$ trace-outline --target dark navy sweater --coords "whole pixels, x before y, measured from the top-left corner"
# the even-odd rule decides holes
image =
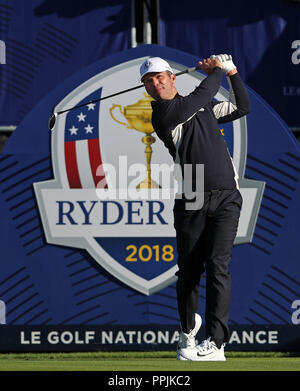
[[[184,164],[204,164],[204,191],[216,189],[233,189],[237,187],[237,176],[225,141],[220,131],[218,124],[232,121],[246,115],[250,110],[250,103],[247,91],[238,73],[237,73],[227,79],[231,85],[235,101],[218,102],[213,100],[221,85],[222,77],[222,70],[217,66],[200,84],[193,92],[186,96],[177,95],[171,100],[152,101],[152,125],[157,135],[168,149],[175,162],[181,165],[182,177],[184,173]],[[193,178],[196,176],[194,171]]]

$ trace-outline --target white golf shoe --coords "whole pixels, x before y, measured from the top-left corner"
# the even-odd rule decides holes
[[[224,352],[224,348],[225,344],[223,343],[220,348],[217,347],[214,341],[212,341],[210,337],[209,338],[205,340],[199,345],[195,348],[198,350],[197,357],[198,357],[197,361],[225,361],[226,359]]]
[[[188,349],[184,349],[181,353],[181,360],[202,361],[227,361],[224,353],[224,349],[225,343],[219,349],[214,342],[209,338],[205,340],[200,344],[193,348]]]
[[[189,354],[188,352],[196,349],[196,342],[195,338],[200,328],[202,323],[202,319],[200,315],[196,313],[195,314],[195,325],[193,329],[188,334],[183,332],[180,333],[178,344],[177,353],[177,360],[187,360],[190,358],[185,358],[190,355]]]

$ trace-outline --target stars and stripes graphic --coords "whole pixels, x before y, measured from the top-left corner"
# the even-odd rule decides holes
[[[95,102],[71,111],[67,114],[65,128],[65,141],[64,145],[65,157],[65,163],[67,176],[70,188],[87,188],[106,187],[105,181],[100,169],[102,163],[99,134],[99,116],[100,102]],[[79,105],[85,102],[90,102],[101,97],[102,87],[88,96],[82,101],[77,104]]]

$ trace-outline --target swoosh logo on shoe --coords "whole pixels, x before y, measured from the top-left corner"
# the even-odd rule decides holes
[[[208,353],[206,354],[202,354],[199,352],[197,352],[197,356],[201,357],[208,356],[212,354],[215,354],[215,352]]]

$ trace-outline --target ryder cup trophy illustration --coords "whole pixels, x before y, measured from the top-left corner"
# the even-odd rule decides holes
[[[129,129],[134,129],[145,134],[145,135],[141,140],[146,146],[145,150],[147,170],[147,176],[141,183],[137,185],[137,189],[142,188],[160,188],[159,184],[156,183],[151,177],[151,165],[152,149],[151,145],[157,140],[151,135],[154,131],[151,121],[152,108],[150,103],[153,99],[146,93],[144,93],[144,98],[140,99],[137,103],[123,107],[123,109],[121,105],[114,104],[110,109],[110,113],[112,118],[117,122],[125,126]],[[121,114],[126,118],[127,122],[123,122],[119,120],[114,116],[113,111],[118,108]]]

